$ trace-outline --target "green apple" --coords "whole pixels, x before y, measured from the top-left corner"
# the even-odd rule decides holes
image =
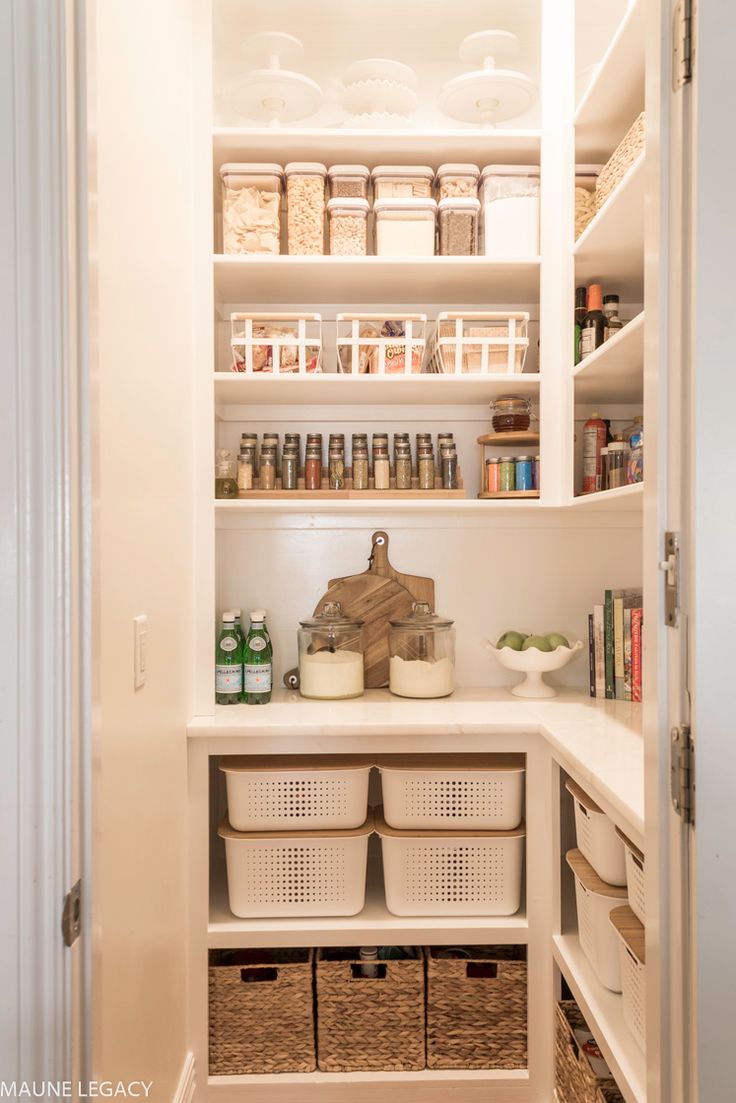
[[[498,640],[497,645],[497,649],[508,647],[514,651],[518,651],[522,650],[526,636],[525,634],[514,631],[506,631]]]
[[[534,648],[543,652],[550,652],[554,649],[549,642],[547,637],[538,635],[533,635],[526,638],[523,643],[521,650],[524,651]]]
[[[570,646],[568,639],[563,635],[559,633],[551,633],[545,636],[553,651],[560,646],[567,648],[571,647]]]

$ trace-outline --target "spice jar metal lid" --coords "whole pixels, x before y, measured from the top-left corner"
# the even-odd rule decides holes
[[[498,457],[494,457],[486,460],[486,465],[495,464],[501,463],[501,459]]]
[[[413,602],[411,614],[405,617],[396,619],[389,622],[392,627],[427,630],[441,629],[450,627],[454,624],[453,620],[443,617],[432,612],[431,607],[428,602]]]
[[[364,624],[364,620],[351,617],[343,611],[341,603],[336,601],[325,601],[321,613],[312,617],[299,622],[302,627],[307,628],[313,627],[322,628],[331,626],[338,627],[360,627]]]
[[[516,457],[516,462],[532,462],[534,458],[530,455],[520,455]]]
[[[503,456],[499,458],[499,463],[515,463],[517,457],[511,456]]]

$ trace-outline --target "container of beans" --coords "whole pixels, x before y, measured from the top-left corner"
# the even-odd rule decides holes
[[[365,256],[367,252],[367,220],[369,205],[367,199],[357,198],[335,198],[329,200],[327,204],[329,227],[330,254],[341,256]]]
[[[514,457],[510,456],[500,457],[499,464],[499,491],[504,492],[516,491],[516,463]]]
[[[371,172],[366,166],[354,164],[332,165],[328,170],[328,182],[330,198],[334,199],[351,198],[368,199],[368,190]]]
[[[322,255],[324,251],[325,184],[327,172],[326,166],[319,163],[293,162],[286,165],[284,170],[287,183],[287,246],[289,255]]]
[[[443,256],[476,256],[478,247],[478,230],[480,214],[480,201],[474,198],[447,198],[440,200],[438,207],[439,235],[439,254]]]
[[[503,395],[490,404],[492,419],[492,428],[495,433],[518,432],[525,432],[529,429],[531,422],[531,403],[529,399],[520,396],[510,395]]]
[[[437,171],[438,196],[440,201],[449,198],[477,198],[480,170],[477,165],[460,163],[448,163],[440,166]]]

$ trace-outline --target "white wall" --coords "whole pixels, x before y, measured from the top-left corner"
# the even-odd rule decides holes
[[[191,490],[192,262],[192,4],[186,0],[129,0],[125,3],[98,2],[89,46],[94,69],[90,98],[97,194],[92,196],[92,276],[97,280],[98,340],[95,392],[95,503],[94,526],[95,705],[93,1032],[93,1077],[153,1080],[152,1099],[166,1103],[173,1097],[186,1052],[185,904],[186,724],[190,709],[192,554]],[[133,616],[148,614],[148,680],[144,689],[133,691]]]

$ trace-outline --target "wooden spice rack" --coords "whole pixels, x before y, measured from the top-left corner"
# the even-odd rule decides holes
[[[376,499],[433,499],[437,500],[465,498],[465,489],[461,471],[458,469],[458,488],[449,490],[443,487],[440,472],[435,468],[435,488],[430,490],[420,489],[417,477],[413,475],[411,489],[397,489],[395,476],[391,475],[389,488],[376,490],[373,477],[369,478],[367,490],[353,488],[352,467],[345,467],[344,489],[337,490],[330,488],[327,468],[323,468],[320,490],[306,490],[303,474],[299,476],[297,488],[292,490],[282,488],[282,480],[277,476],[274,489],[262,489],[259,485],[259,480],[255,478],[253,490],[238,492],[237,500],[280,499]]]
[[[539,447],[540,439],[540,433],[526,431],[522,432],[510,432],[485,434],[477,438],[477,442],[480,447],[480,487],[486,486],[485,461],[485,448],[501,449],[506,448]],[[539,499],[541,493],[537,490],[507,491],[490,492],[482,491],[476,496],[480,499]]]

